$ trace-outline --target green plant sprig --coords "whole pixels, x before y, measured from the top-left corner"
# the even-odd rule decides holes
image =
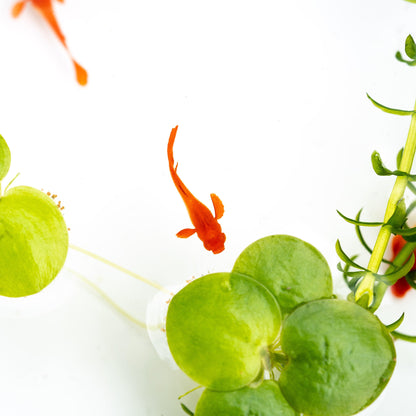
[[[398,61],[406,64],[410,66],[415,66],[416,64],[416,45],[414,41],[412,36],[409,34],[406,39],[405,44],[405,52],[407,56],[411,60],[404,59],[400,51],[397,51],[395,56]],[[412,3],[416,3],[416,0],[405,0]]]
[[[408,135],[405,146],[399,153],[397,159],[398,170],[387,169],[384,165],[378,152],[373,152],[371,159],[373,168],[376,174],[382,176],[396,176],[395,183],[388,201],[383,222],[366,222],[360,220],[361,209],[354,220],[338,212],[344,220],[355,225],[359,240],[370,254],[370,258],[366,268],[357,263],[343,251],[338,240],[335,248],[341,260],[347,265],[343,268],[340,263],[337,268],[342,271],[344,278],[353,292],[355,301],[368,309],[375,310],[379,305],[387,287],[393,284],[401,277],[409,273],[414,263],[414,256],[409,253],[405,259],[401,258],[391,264],[385,274],[378,274],[381,263],[386,262],[384,256],[391,234],[401,234],[405,240],[412,242],[416,240],[416,228],[409,228],[406,224],[407,216],[410,210],[407,210],[403,199],[404,193],[411,183],[416,180],[416,176],[410,173],[416,150],[416,104],[412,111],[395,109],[382,105],[367,95],[371,102],[378,108],[390,114],[412,116]],[[368,245],[363,238],[360,228],[361,226],[372,227],[379,226],[380,228],[373,250]],[[410,251],[411,245],[405,252]],[[350,268],[355,268],[351,272]]]

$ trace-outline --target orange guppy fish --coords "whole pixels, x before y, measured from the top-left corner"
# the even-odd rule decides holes
[[[211,211],[190,192],[179,177],[177,173],[177,163],[175,167],[173,155],[173,147],[178,127],[177,125],[171,132],[169,139],[167,151],[171,176],[176,187],[186,206],[192,223],[195,228],[187,228],[180,231],[175,235],[180,238],[187,238],[196,233],[200,240],[203,242],[205,249],[217,254],[223,251],[226,237],[222,232],[221,227],[218,221],[223,215],[224,211],[224,207],[218,196],[211,194],[211,198],[214,208],[215,216],[212,215]]]
[[[87,83],[88,75],[85,69],[75,61],[70,52],[66,43],[65,37],[62,32],[59,26],[54,13],[52,5],[52,0],[25,0],[17,2],[12,9],[12,14],[15,18],[19,16],[23,9],[26,4],[30,2],[37,11],[43,16],[67,51],[71,59],[75,69],[76,75],[77,80],[80,85],[86,85]],[[63,0],[56,0],[62,3],[65,1]]]

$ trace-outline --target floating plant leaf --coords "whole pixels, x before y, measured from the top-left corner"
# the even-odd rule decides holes
[[[283,351],[289,358],[289,363],[283,370],[278,382],[283,394],[291,406],[301,414],[318,416],[349,416],[356,413],[373,402],[384,388],[391,376],[395,365],[396,355],[392,338],[382,323],[369,311],[351,302],[333,299],[324,299],[310,302],[301,306],[286,318],[283,324],[281,342]]]
[[[277,300],[283,313],[288,313],[300,304],[308,301],[332,296],[332,283],[331,272],[325,259],[319,251],[309,244],[295,237],[284,235],[275,235],[260,239],[248,246],[240,255],[234,265],[233,271],[250,276],[261,283],[270,290]]]
[[[0,135],[0,182],[6,176],[9,170],[11,161],[11,155],[10,150],[4,138]]]
[[[172,298],[167,312],[166,331],[169,348],[178,366],[196,382],[212,389],[221,391],[234,390],[248,385],[259,375],[269,355],[269,347],[276,341],[281,325],[281,313],[276,300],[266,288],[252,278],[234,273],[214,273],[197,279],[186,286]]]
[[[195,412],[195,416],[247,416],[251,415],[260,416],[297,416],[298,414],[288,403],[282,394],[278,385],[275,381],[267,380],[259,386],[255,388],[247,387],[231,392],[217,392],[207,389],[203,393],[198,402]]]
[[[374,100],[368,93],[367,96],[373,104],[374,105],[378,108],[387,113],[403,116],[411,115],[415,112],[414,111],[410,110],[403,110],[390,108],[383,105]]]
[[[52,199],[36,189],[24,186],[20,186],[8,190],[0,200],[0,295],[12,297],[18,297],[30,295],[39,292],[54,279],[64,264],[68,248],[68,236],[66,224],[60,211]]]

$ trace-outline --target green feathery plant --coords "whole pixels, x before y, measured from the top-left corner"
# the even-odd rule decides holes
[[[411,121],[407,139],[404,148],[400,149],[397,155],[396,162],[397,168],[393,170],[388,169],[383,163],[379,153],[374,151],[371,157],[373,169],[378,176],[394,176],[396,179],[388,202],[383,220],[378,222],[361,221],[361,209],[355,218],[349,218],[338,211],[339,215],[348,222],[354,224],[357,236],[364,249],[370,254],[369,264],[365,267],[356,262],[356,256],[349,257],[342,249],[339,240],[336,244],[336,250],[340,258],[346,265],[338,264],[338,269],[343,272],[343,276],[351,291],[350,299],[373,312],[377,310],[388,287],[404,276],[411,287],[416,288],[415,274],[412,270],[416,258],[413,253],[416,248],[416,227],[409,226],[407,222],[408,216],[416,206],[416,201],[412,202],[407,208],[404,199],[404,194],[407,188],[416,196],[416,186],[412,183],[416,181],[416,175],[410,173],[416,150],[416,104],[413,110],[403,110],[387,107],[376,101],[367,94],[371,102],[378,108],[387,113],[402,116],[411,116]],[[386,260],[384,256],[392,234],[400,236],[407,242],[393,261]],[[412,66],[416,64],[416,46],[410,34],[405,41],[405,52],[413,61],[403,60],[399,51],[395,56],[398,60]],[[361,227],[381,227],[372,250],[363,237]],[[404,318],[402,316],[396,323],[391,326],[393,336],[409,341],[416,342],[416,337],[404,335],[395,331]],[[379,273],[380,264],[385,262],[388,266],[384,273]]]

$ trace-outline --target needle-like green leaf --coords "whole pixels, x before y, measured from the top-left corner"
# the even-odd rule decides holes
[[[416,336],[412,336],[408,335],[395,331],[394,331],[390,333],[394,338],[402,340],[409,342],[416,342]]]
[[[182,403],[180,404],[183,411],[187,414],[191,416],[194,416],[194,413],[186,406]]]
[[[342,249],[339,240],[337,240],[335,248],[336,248],[336,251],[341,260],[348,265],[357,269],[360,270],[368,271],[368,270],[359,265],[352,260],[354,259],[350,258]]]
[[[410,286],[414,289],[416,289],[416,271],[414,270],[412,271],[411,271],[405,276],[406,280]]]
[[[401,148],[398,153],[396,157],[396,161],[397,169],[399,169],[400,165],[403,155],[404,148]]]
[[[361,221],[347,217],[337,210],[337,213],[346,221],[350,223],[358,226],[362,226],[375,227],[380,226],[384,224],[383,222],[367,222]]]
[[[403,312],[402,315],[395,321],[391,324],[387,325],[385,325],[388,331],[391,332],[395,331],[402,323],[404,319],[405,314]]]
[[[415,257],[413,253],[408,261],[402,266],[394,271],[390,273],[382,275],[380,274],[373,274],[376,278],[377,279],[388,285],[392,285],[398,280],[402,277],[407,275],[411,270],[413,266],[415,261]]]
[[[367,96],[373,104],[374,105],[378,108],[387,113],[392,114],[403,116],[411,115],[415,112],[411,110],[406,110],[394,109],[383,105],[376,101],[367,93]]]
[[[355,228],[357,236],[360,242],[370,255],[374,252],[373,251],[367,243],[364,238],[362,234],[361,229],[359,225],[356,225]],[[358,213],[355,220],[360,221],[360,217],[362,210],[362,208]],[[383,258],[382,261],[384,263],[389,264],[393,264],[392,262]]]

